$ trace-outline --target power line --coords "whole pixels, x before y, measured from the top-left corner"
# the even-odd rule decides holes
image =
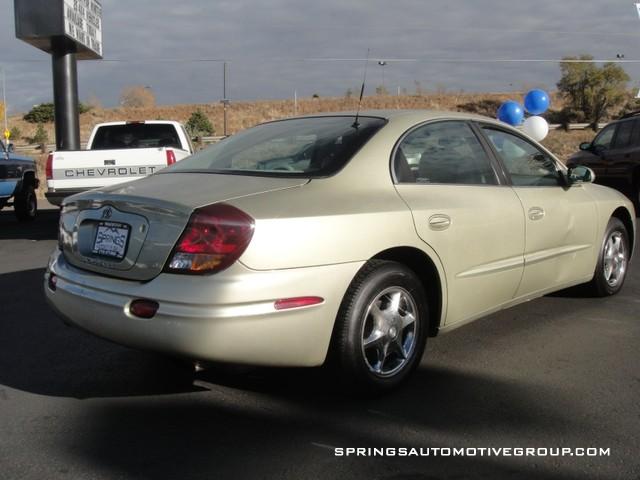
[[[618,63],[635,64],[640,63],[640,59],[631,59],[619,58],[586,60],[580,59],[558,59],[494,58],[485,59],[479,58],[444,58],[440,57],[428,58],[398,58],[383,57],[379,58],[370,58],[368,62],[417,63]],[[307,58],[291,57],[262,57],[258,58],[218,59],[193,58],[123,59],[103,59],[95,63],[120,63],[124,64],[139,63],[244,63],[267,61],[272,62],[364,62],[366,58],[348,57],[311,57]],[[0,60],[0,64],[33,63],[50,63],[43,60]]]

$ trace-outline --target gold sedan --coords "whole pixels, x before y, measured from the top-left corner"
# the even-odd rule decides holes
[[[200,360],[276,366],[318,366],[328,362],[345,384],[369,391],[394,387],[408,376],[421,359],[427,339],[498,310],[581,283],[597,296],[613,295],[622,288],[635,240],[635,215],[631,203],[618,192],[592,183],[594,173],[582,166],[567,170],[550,152],[520,132],[488,118],[454,113],[419,111],[375,111],[358,114],[331,114],[269,122],[242,132],[142,180],[72,196],[65,201],[60,219],[59,248],[52,254],[45,277],[46,298],[66,322],[122,344]]]

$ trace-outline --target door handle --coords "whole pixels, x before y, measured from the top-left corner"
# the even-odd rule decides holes
[[[529,219],[533,221],[540,220],[545,217],[545,212],[543,208],[539,207],[531,207],[528,212],[528,215]]]
[[[432,230],[439,231],[446,230],[451,224],[451,220],[449,216],[442,214],[432,215],[429,219],[429,226]]]

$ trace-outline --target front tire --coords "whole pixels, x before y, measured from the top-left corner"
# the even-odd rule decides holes
[[[407,378],[419,363],[424,351],[428,328],[428,308],[426,296],[420,280],[412,270],[397,262],[375,260],[367,262],[352,281],[343,300],[337,317],[332,346],[333,366],[347,387],[355,391],[378,392],[394,388]]]
[[[627,230],[623,223],[618,218],[612,217],[609,221],[604,237],[593,279],[589,284],[591,291],[594,296],[604,297],[614,295],[619,292],[623,285],[628,268],[629,254],[629,238]]]
[[[37,215],[37,199],[33,185],[24,186],[21,192],[15,195],[14,208],[17,219],[21,222],[33,221]]]

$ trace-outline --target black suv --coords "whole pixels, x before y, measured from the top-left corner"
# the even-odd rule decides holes
[[[636,212],[640,214],[640,112],[634,112],[608,124],[604,129],[599,132],[591,143],[586,142],[580,145],[580,151],[571,156],[567,162],[567,166],[583,165],[592,169],[596,175],[595,182],[612,187],[628,195],[634,202],[636,206]]]

